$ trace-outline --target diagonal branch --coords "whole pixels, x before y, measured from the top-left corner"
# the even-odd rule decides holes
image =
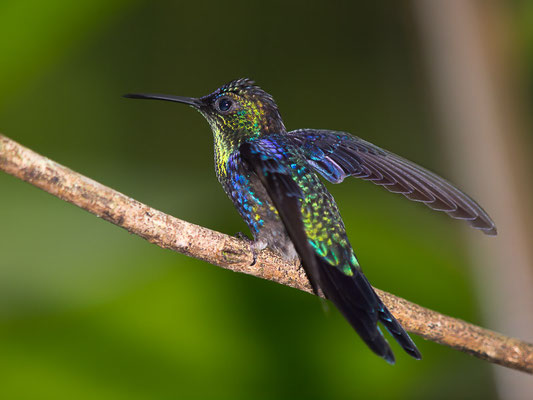
[[[90,212],[155,244],[233,271],[252,275],[311,293],[311,288],[303,270],[295,264],[289,264],[267,250],[260,253],[254,266],[250,265],[253,258],[246,243],[238,239],[176,218],[154,209],[73,171],[26,148],[0,134],[0,169],[45,191]],[[493,363],[533,374],[533,345],[435,312],[383,291],[375,289],[385,304],[407,330],[424,338],[470,354]]]

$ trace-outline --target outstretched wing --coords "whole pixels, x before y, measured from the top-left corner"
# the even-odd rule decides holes
[[[494,223],[488,215],[477,202],[443,178],[416,164],[348,133],[324,130],[301,129],[289,132],[289,136],[304,152],[308,162],[314,169],[332,183],[341,183],[346,176],[352,176],[366,180],[382,186],[390,192],[402,194],[410,200],[422,202],[432,209],[445,212],[453,218],[465,220],[473,227],[481,230],[488,235],[496,235],[497,231]]]
[[[401,326],[386,308],[374,291],[359,267],[345,233],[343,224],[332,196],[327,191],[316,174],[309,168],[303,155],[286,137],[278,136],[244,143],[239,150],[241,158],[259,178],[275,206],[291,240],[302,261],[303,266],[315,292],[319,289],[332,301],[371,349],[390,363],[394,363],[394,356],[389,345],[377,327],[379,320],[409,354],[417,359],[421,357],[415,345]]]

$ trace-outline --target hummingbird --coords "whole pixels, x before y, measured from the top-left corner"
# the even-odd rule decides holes
[[[302,129],[287,131],[273,97],[247,78],[230,81],[207,96],[197,98],[158,94],[126,94],[128,98],[161,100],[186,104],[200,112],[208,122],[213,132],[216,176],[253,235],[253,241],[249,240],[254,256],[267,246],[290,262],[299,258],[315,294],[321,293],[334,304],[371,350],[391,364],[395,364],[395,357],[378,324],[382,325],[408,354],[416,359],[421,359],[421,355],[414,342],[376,294],[363,272],[347,236],[344,224],[335,201],[318,175],[332,183],[339,183],[349,176],[366,180],[453,217],[464,221],[488,235],[497,235],[495,224],[484,210],[471,198],[444,179],[412,162],[346,132],[317,129]]]

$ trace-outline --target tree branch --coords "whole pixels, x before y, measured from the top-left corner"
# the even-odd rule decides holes
[[[250,265],[253,258],[248,245],[239,239],[184,221],[163,213],[75,172],[24,147],[0,134],[0,169],[61,199],[76,205],[157,245],[210,263],[234,271],[252,275],[311,293],[311,288],[303,270],[296,264],[288,264],[268,250],[261,252],[255,265]],[[435,312],[383,291],[375,289],[385,304],[407,330],[424,338],[470,354],[496,364],[533,374],[533,345]]]

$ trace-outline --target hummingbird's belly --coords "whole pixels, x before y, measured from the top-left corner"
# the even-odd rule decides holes
[[[258,243],[264,243],[266,247],[274,250],[278,253],[285,259],[288,261],[292,261],[298,258],[298,255],[291,240],[290,239],[284,226],[280,218],[276,213],[276,217],[266,221],[264,226],[259,231],[255,239]]]

